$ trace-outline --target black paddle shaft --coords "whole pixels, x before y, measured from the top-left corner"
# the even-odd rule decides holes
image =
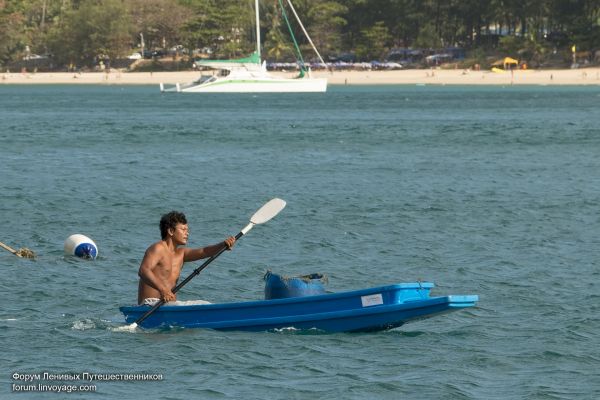
[[[224,247],[197,268],[188,276],[181,282],[175,286],[172,290],[173,294],[177,292],[186,284],[197,275],[204,269],[215,259],[228,249]],[[136,325],[139,325],[165,303],[164,299],[160,299],[159,301],[152,306],[152,308],[139,318],[135,322]],[[243,236],[243,232],[239,232],[235,237],[236,241]]]

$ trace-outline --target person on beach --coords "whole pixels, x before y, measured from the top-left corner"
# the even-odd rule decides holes
[[[182,212],[172,211],[162,216],[160,222],[161,240],[151,245],[146,251],[141,263],[138,274],[140,278],[138,288],[138,304],[151,304],[161,299],[167,302],[176,301],[176,295],[172,291],[178,280],[184,263],[210,257],[216,254],[224,248],[231,250],[235,242],[235,237],[229,237],[221,243],[201,248],[195,248],[179,247],[187,244],[189,233],[186,217]]]

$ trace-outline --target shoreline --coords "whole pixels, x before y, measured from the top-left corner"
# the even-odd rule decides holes
[[[312,76],[316,78],[327,78],[329,85],[515,85],[600,85],[600,66],[591,68],[543,70],[522,70],[493,72],[489,71],[426,69],[419,69],[388,71],[313,71]],[[191,82],[199,77],[202,72],[196,71],[164,72],[125,72],[114,70],[110,72],[87,72],[79,73],[57,72],[5,72],[0,74],[0,85],[14,84],[21,85],[40,84],[82,84],[105,85],[151,85],[183,83]],[[296,73],[272,71],[272,75],[280,77],[294,77]]]

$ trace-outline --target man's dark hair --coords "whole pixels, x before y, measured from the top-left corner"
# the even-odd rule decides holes
[[[172,211],[163,215],[160,221],[160,226],[161,236],[163,240],[167,238],[169,228],[175,229],[177,224],[187,224],[186,216],[182,213],[177,211]]]

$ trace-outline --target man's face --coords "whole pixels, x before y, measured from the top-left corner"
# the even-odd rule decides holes
[[[173,232],[173,240],[179,245],[183,245],[187,244],[189,233],[188,225],[184,224],[178,223],[175,228]]]

